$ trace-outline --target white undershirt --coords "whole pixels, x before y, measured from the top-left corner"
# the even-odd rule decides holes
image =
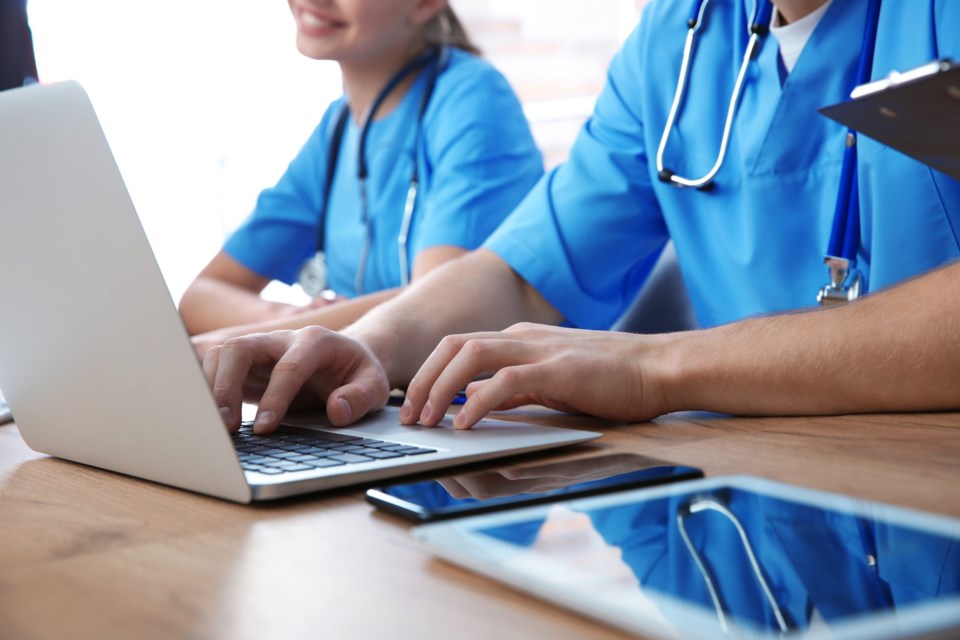
[[[828,0],[823,6],[797,21],[783,26],[779,11],[775,11],[770,31],[779,43],[780,52],[783,63],[788,73],[792,71],[803,49],[832,1]]]

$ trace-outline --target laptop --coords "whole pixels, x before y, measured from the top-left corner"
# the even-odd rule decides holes
[[[348,428],[333,428],[320,416],[290,416],[279,434],[265,439],[247,432],[234,439],[225,429],[185,329],[159,269],[91,103],[79,83],[65,82],[0,92],[0,300],[4,300],[0,332],[0,383],[24,440],[34,450],[76,462],[241,503],[278,498],[400,476],[470,462],[590,441],[601,434],[486,419],[471,431],[455,431],[447,418],[439,429],[400,425],[397,408],[389,407]]]
[[[0,392],[0,424],[12,421],[12,414],[6,401],[1,390]]]
[[[960,65],[945,59],[937,61],[857,87],[851,94],[851,100],[821,108],[819,112],[836,121],[960,181],[960,128],[956,124],[960,119]]]

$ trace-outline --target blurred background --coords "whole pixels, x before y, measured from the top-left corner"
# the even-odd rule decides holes
[[[342,93],[336,63],[311,61],[296,52],[293,21],[285,2],[229,2],[225,0],[170,0],[150,6],[128,0],[29,0],[27,5],[40,82],[75,79],[85,87],[92,100],[175,301],[194,277],[220,247],[228,233],[248,215],[260,190],[274,183],[318,122],[327,104]],[[643,0],[452,0],[452,5],[487,58],[505,74],[521,98],[548,167],[561,163],[604,81],[607,64],[637,22]],[[273,285],[268,295],[282,299],[296,298],[297,292]]]

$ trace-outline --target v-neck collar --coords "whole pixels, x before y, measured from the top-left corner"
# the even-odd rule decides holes
[[[776,40],[769,35],[754,64],[740,107],[737,132],[745,167],[754,175],[787,173],[806,170],[820,162],[832,162],[842,155],[842,132],[840,127],[822,116],[810,117],[820,107],[847,99],[856,77],[856,68],[863,35],[867,3],[862,0],[847,0],[832,3],[811,36],[792,71],[781,86],[779,71],[780,55]],[[797,123],[811,123],[798,132]]]

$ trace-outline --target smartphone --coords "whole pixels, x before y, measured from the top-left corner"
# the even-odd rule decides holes
[[[697,468],[636,454],[611,454],[571,460],[506,467],[446,476],[430,480],[371,488],[366,493],[367,500],[378,508],[416,522],[436,521],[471,514],[497,511],[521,505],[530,505],[633,488],[651,486],[703,477],[703,472]]]

